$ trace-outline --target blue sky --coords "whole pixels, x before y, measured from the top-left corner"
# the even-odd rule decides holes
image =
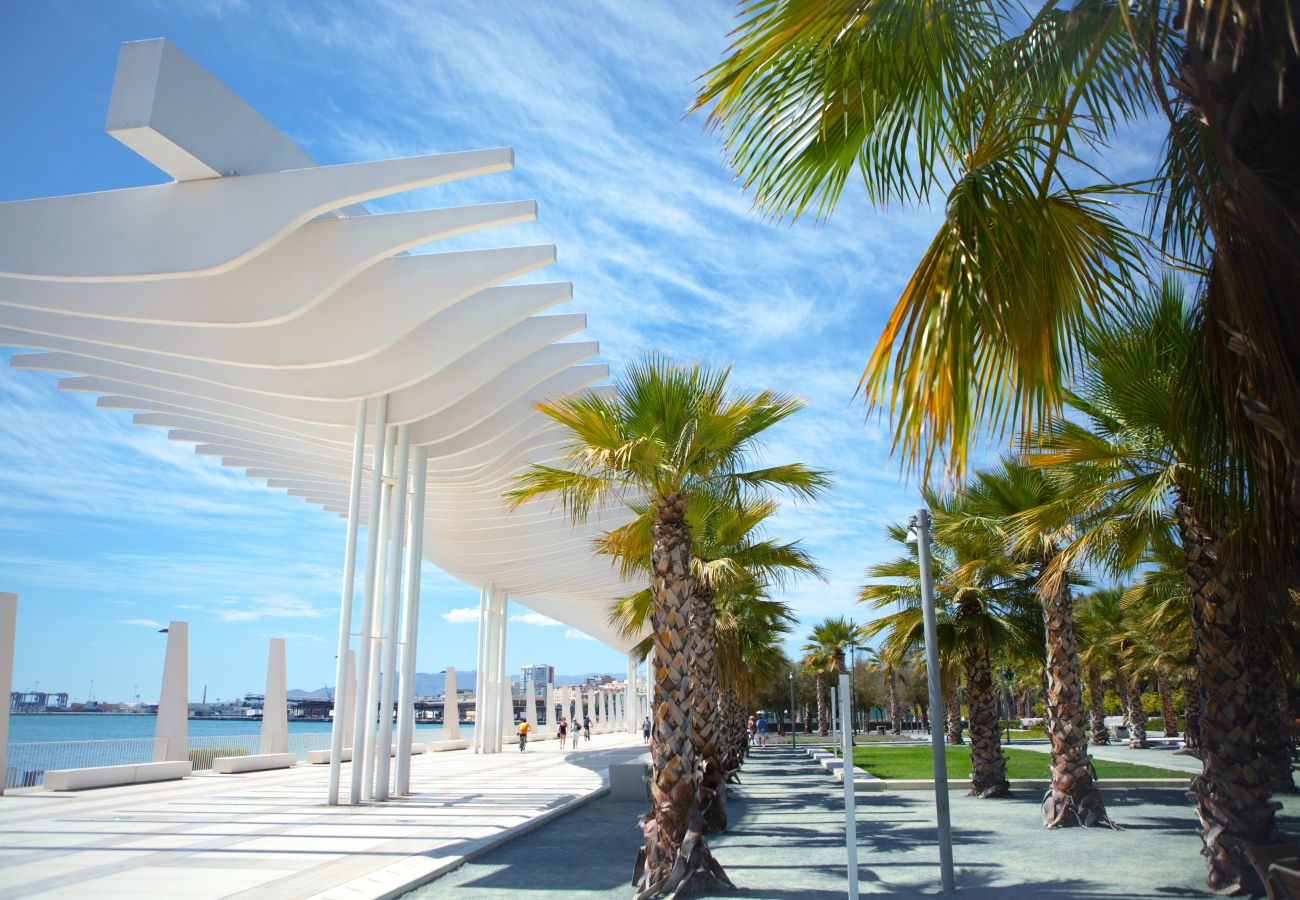
[[[822,505],[783,509],[773,531],[784,539],[803,538],[829,574],[829,583],[796,584],[787,595],[806,625],[826,615],[863,616],[853,601],[864,567],[888,554],[881,528],[916,507],[919,497],[890,460],[888,432],[851,399],[865,358],[939,219],[932,211],[872,210],[852,187],[829,222],[770,223],[755,213],[723,165],[717,138],[683,115],[699,75],[720,57],[736,9],[729,3],[516,3],[88,3],[7,4],[0,16],[0,101],[8,136],[0,145],[0,201],[162,182],[166,177],[102,132],[119,44],[128,40],[167,36],[324,164],[504,145],[516,148],[516,172],[385,200],[372,208],[384,210],[530,198],[540,202],[539,221],[439,248],[555,242],[560,262],[537,277],[575,283],[574,309],[588,313],[589,333],[614,369],[646,349],[733,367],[738,386],[789,390],[807,399],[809,409],[775,431],[765,450],[772,461],[796,460],[834,471],[837,488]],[[256,484],[80,396],[57,393],[52,376],[9,370],[6,357],[0,375],[0,588],[21,595],[15,687],[60,690],[112,699],[156,696],[164,643],[153,623],[191,622],[191,693],[226,697],[261,688],[268,637],[287,637],[290,685],[310,689],[332,681],[343,523]],[[426,566],[419,669],[474,666],[475,628],[463,610],[477,604],[477,590]],[[621,656],[520,608],[508,645],[508,667],[546,661],[563,673],[623,670]]]

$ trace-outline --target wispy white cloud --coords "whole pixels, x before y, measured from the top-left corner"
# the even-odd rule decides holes
[[[564,638],[573,640],[594,641],[595,638],[585,633],[573,628],[568,628],[564,634]]]
[[[442,613],[442,618],[447,621],[454,624],[466,624],[477,623],[479,618],[479,613],[477,609],[465,607],[467,608],[453,608]]]
[[[316,607],[299,597],[281,594],[259,598],[248,601],[243,605],[212,609],[211,613],[218,621],[230,623],[251,622],[274,618],[295,618],[318,619],[328,615],[325,611]]]
[[[140,618],[117,620],[117,623],[122,625],[146,627],[158,629],[164,627],[161,623],[150,619]]]
[[[534,612],[511,615],[509,621],[536,626],[545,627],[556,627],[564,624],[540,613]],[[475,611],[475,619],[477,619],[477,611]]]

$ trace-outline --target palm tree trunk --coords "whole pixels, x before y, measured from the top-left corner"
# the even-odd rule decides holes
[[[828,726],[827,707],[824,687],[820,673],[816,674],[816,693],[818,725],[818,731],[819,735],[824,736],[828,735]]]
[[[1062,582],[1052,590],[1038,589],[1043,610],[1046,636],[1047,719],[1052,747],[1051,755],[1052,785],[1046,794],[1042,806],[1044,824],[1049,828],[1078,823],[1086,827],[1096,824],[1114,826],[1107,814],[1101,794],[1096,786],[1091,764],[1087,754],[1087,735],[1084,728],[1082,698],[1075,639],[1072,603],[1068,586]],[[1049,560],[1043,559],[1044,569]]]
[[[888,674],[888,691],[889,713],[893,735],[901,735],[901,708],[899,702],[896,672],[891,668]]]
[[[658,501],[651,554],[653,661],[653,707],[656,726],[652,732],[651,751],[653,768],[652,809],[640,819],[645,841],[634,870],[633,883],[638,887],[637,900],[670,895],[684,887],[730,883],[708,849],[703,833],[699,776],[689,720],[689,619],[692,609],[693,580],[690,569],[691,542],[681,497],[674,495]]]
[[[1262,778],[1272,791],[1290,793],[1295,791],[1290,764],[1290,723],[1284,718],[1280,701],[1285,691],[1285,680],[1278,665],[1276,651],[1267,633],[1267,625],[1263,620],[1261,603],[1246,604],[1247,635],[1244,645],[1252,710],[1255,719],[1257,760]]]
[[[1199,678],[1194,668],[1186,680],[1187,686],[1185,690],[1185,724],[1184,741],[1188,750],[1198,758],[1201,758],[1200,694]]]
[[[1116,657],[1113,675],[1118,696],[1119,696],[1124,723],[1131,731],[1132,725],[1130,716],[1131,712],[1129,697],[1129,681],[1126,669],[1121,661]]]
[[[1251,846],[1271,842],[1275,834],[1274,814],[1279,805],[1268,802],[1269,791],[1255,762],[1255,724],[1251,709],[1242,641],[1242,599],[1234,564],[1226,558],[1214,533],[1198,521],[1190,507],[1180,503],[1178,514],[1193,609],[1193,626],[1197,640],[1200,707],[1200,734],[1205,767],[1191,783],[1208,867],[1207,884],[1216,891],[1227,891],[1237,884],[1253,889],[1254,874],[1245,854]]]
[[[1132,674],[1128,690],[1128,715],[1130,732],[1129,747],[1137,749],[1147,749],[1149,745],[1146,734],[1146,715],[1141,699],[1142,677],[1137,674]]]
[[[980,641],[969,646],[964,655],[967,700],[970,711],[970,740],[972,767],[971,794],[984,798],[1003,796],[1009,791],[1010,785],[1006,778],[1006,760],[1001,748],[998,724],[996,695],[992,678],[992,669],[987,646]]]
[[[1163,667],[1157,667],[1156,671],[1158,692],[1161,704],[1164,730],[1164,737],[1176,737],[1178,733],[1176,715],[1173,705],[1173,692],[1168,673]]]
[[[1086,666],[1086,675],[1088,683],[1090,698],[1089,709],[1090,716],[1091,744],[1096,745],[1107,745],[1110,741],[1109,731],[1105,724],[1104,687],[1099,668],[1091,663]]]
[[[715,665],[716,645],[716,621],[715,592],[711,587],[696,580],[692,597],[692,610],[689,620],[692,650],[689,665],[690,675],[691,731],[692,743],[701,777],[700,801],[704,819],[705,834],[723,832],[727,824],[725,807],[726,779],[718,754],[719,720],[717,677]]]
[[[962,718],[960,705],[958,701],[958,677],[955,671],[944,688],[944,697],[946,721],[946,742],[950,745],[960,745],[964,743],[962,735]]]

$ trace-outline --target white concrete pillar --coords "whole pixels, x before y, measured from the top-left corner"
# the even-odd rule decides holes
[[[506,668],[506,659],[508,628],[508,595],[503,591],[499,591],[499,649],[496,674],[501,693],[501,711],[495,747],[498,753],[513,731],[513,702],[511,685]]]
[[[613,695],[607,691],[604,694],[604,724],[606,730],[612,730],[615,720],[612,709],[612,703]]]
[[[476,654],[474,720],[475,731],[471,742],[475,753],[482,752],[485,745],[484,736],[485,721],[484,716],[487,708],[485,700],[485,682],[488,634],[489,633],[487,607],[487,586],[481,586],[480,593],[477,654]]]
[[[625,711],[626,725],[628,733],[636,733],[640,727],[640,716],[637,711],[635,700],[636,674],[636,661],[634,655],[629,653],[627,657],[627,673],[624,692],[623,691]]]
[[[395,792],[399,795],[410,795],[411,745],[415,737],[414,705],[421,573],[427,466],[427,447],[417,447],[413,453],[412,490],[408,520],[404,617],[401,641],[402,656],[401,660],[400,697],[398,707],[398,745]]]
[[[383,462],[386,456],[388,395],[383,395],[377,400],[372,459],[372,474],[367,521],[366,551],[360,624],[358,671],[359,682],[355,695],[352,764],[350,787],[350,802],[354,805],[360,803],[366,782],[364,760],[367,733],[373,733],[375,709],[370,704],[370,689],[369,676],[373,651],[374,614],[378,568],[381,511]]]
[[[459,740],[459,718],[458,695],[456,684],[456,670],[449,666],[445,673],[445,683],[442,740]]]
[[[264,695],[260,742],[260,753],[288,753],[285,640],[281,638],[271,638],[269,648],[266,687]]]
[[[168,625],[166,651],[158,711],[156,719],[154,761],[184,761],[188,759],[188,626],[186,622],[172,621]]]
[[[556,701],[553,682],[548,682],[545,687],[545,699],[546,723],[545,730],[547,734],[554,735],[556,732],[557,719],[556,708]]]
[[[362,799],[373,799],[379,754],[377,750],[378,723],[382,716],[379,707],[382,690],[381,679],[385,605],[389,542],[392,538],[389,528],[389,511],[392,501],[392,475],[394,463],[397,428],[391,426],[386,429],[386,451],[383,461],[379,510],[375,518],[379,544],[376,566],[375,600],[371,633],[371,654],[365,694],[368,717],[368,724],[364,736],[363,754],[360,761],[354,758],[353,766],[362,770]],[[383,748],[385,762],[388,757],[388,748]]]
[[[0,593],[0,795],[2,795],[7,781],[7,756],[11,693],[16,634],[16,619],[17,595],[13,593]]]
[[[356,656],[355,651],[347,650],[347,688],[345,706],[337,715],[341,715],[343,723],[343,746],[350,748],[353,742],[354,724],[354,711],[353,707],[356,703],[357,691]]]
[[[387,750],[393,744],[393,722],[398,643],[402,597],[402,583],[410,452],[409,425],[398,426],[394,465],[395,478],[390,500],[388,532],[390,537],[385,594],[385,608],[382,644],[383,650],[379,729],[377,738],[375,798],[382,801],[389,799],[392,767]]]
[[[337,649],[334,706],[331,729],[331,750],[327,796],[328,805],[337,805],[339,799],[342,748],[349,743],[352,721],[347,711],[355,705],[355,668],[352,668],[350,682],[348,667],[355,665],[350,647],[355,586],[356,556],[368,399],[362,399],[358,403],[355,427],[345,544],[345,554],[341,593],[339,631]]]

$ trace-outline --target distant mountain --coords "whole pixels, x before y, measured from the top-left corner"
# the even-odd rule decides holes
[[[415,692],[417,696],[430,696],[444,694],[445,680],[445,673],[417,673],[415,677]],[[328,699],[333,695],[332,687],[322,687],[314,690],[292,689],[287,691],[287,699]],[[472,670],[467,672],[457,671],[456,676],[457,690],[463,692],[474,691],[476,682],[476,673]],[[584,673],[575,675],[556,675],[556,685],[578,685],[583,683],[586,678],[607,673]],[[516,684],[521,680],[518,675],[512,675],[510,681]],[[615,678],[626,677],[617,675],[611,675]]]

